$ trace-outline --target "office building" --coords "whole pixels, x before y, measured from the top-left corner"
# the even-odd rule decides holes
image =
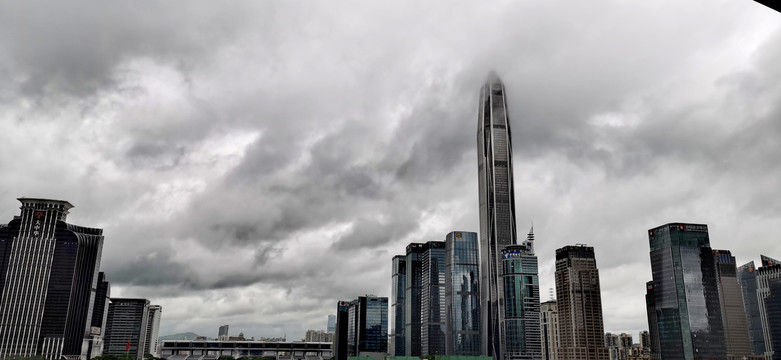
[[[421,356],[421,321],[422,299],[422,258],[423,254],[427,248],[426,244],[418,243],[410,243],[406,249],[406,273],[404,303],[405,328],[404,335],[405,346],[404,346],[405,356]]]
[[[523,342],[526,338],[514,339],[507,339],[502,328],[505,318],[503,289],[501,283],[502,250],[506,247],[517,243],[516,235],[511,134],[505,98],[505,88],[498,76],[491,72],[481,90],[479,105],[477,139],[478,158],[481,266],[481,322],[483,354],[493,357],[498,360],[505,360],[504,354],[505,344]]]
[[[542,360],[556,360],[556,349],[559,345],[558,338],[558,319],[557,300],[551,300],[541,303],[540,308],[540,317],[542,352]]]
[[[766,359],[777,359],[781,358],[781,262],[762,256],[762,266],[756,269],[757,275],[757,293],[760,315],[762,324],[765,347],[764,355]]]
[[[392,278],[390,315],[389,350],[390,356],[405,356],[405,300],[407,272],[406,265],[407,255],[398,255],[393,257],[392,262]]]
[[[348,356],[367,356],[379,359],[383,358],[387,354],[388,338],[388,298],[371,295],[366,295],[352,301],[348,308],[347,348]]]
[[[641,331],[639,334],[640,342],[640,346],[644,355],[649,355],[651,346],[650,343],[650,335],[649,331]]]
[[[735,257],[727,250],[713,250],[714,262],[719,295],[720,309],[724,331],[726,350],[728,359],[743,359],[753,355],[751,343],[749,337],[749,332],[741,288],[737,278],[737,269]]]
[[[102,355],[103,351],[103,341],[108,313],[108,309],[110,301],[110,284],[107,280],[104,272],[99,272],[98,280],[95,291],[95,296],[89,334],[89,341],[82,352],[82,359],[90,359]]]
[[[657,330],[661,358],[666,360],[675,359],[721,359],[726,358],[726,350],[723,326],[713,254],[710,245],[707,225],[701,224],[671,223],[648,230],[653,281],[647,294],[653,294],[654,299],[647,299],[652,341],[654,336],[653,329]]]
[[[646,302],[647,317],[649,326],[649,351],[651,360],[661,360],[661,353],[656,312],[656,295],[654,289],[654,285],[653,281],[648,281],[646,285],[647,290],[645,298]]]
[[[603,339],[604,333],[599,276],[593,247],[582,245],[564,247],[556,250],[556,264],[555,279],[559,321],[559,347],[556,353],[558,359],[567,360],[607,360],[610,355]]]
[[[334,333],[328,332],[321,330],[307,330],[305,334],[304,342],[323,342],[332,343],[334,340]]]
[[[537,258],[534,254],[532,245],[534,236],[532,230],[523,244],[506,246],[501,250],[502,262],[501,267],[504,306],[502,306],[504,313],[502,327],[501,329],[505,339],[503,353],[504,359],[540,359],[542,355],[542,345],[540,329],[540,306]]]
[[[446,250],[444,241],[428,241],[421,259],[421,274],[422,278],[421,287],[421,354],[426,355],[445,355],[445,333],[446,327],[445,292],[446,288],[445,283]]]
[[[145,346],[144,354],[150,354],[155,357],[159,357],[158,343],[159,339],[159,328],[162,312],[162,307],[159,305],[150,305],[148,309],[148,315]]]
[[[229,325],[228,324],[224,325],[223,325],[218,328],[218,335],[217,340],[222,341],[227,341],[229,337]]]
[[[327,332],[331,333],[335,332],[336,326],[336,316],[334,315],[328,315],[327,321],[327,325],[326,330]]]
[[[112,298],[109,306],[105,337],[104,338],[104,354],[119,355],[129,354],[139,360],[143,360],[146,341],[147,325],[149,318],[149,311],[150,301],[146,299],[118,298]]]
[[[753,261],[752,261],[737,268],[737,275],[741,290],[744,307],[746,314],[749,338],[753,354],[764,356],[765,350],[765,343],[757,293],[756,267]]]
[[[39,356],[49,359],[70,358],[81,358],[83,347],[88,347],[91,340],[92,305],[94,301],[103,243],[102,230],[69,224],[66,219],[73,205],[66,201],[35,198],[19,198],[21,213],[8,223],[0,226],[0,322],[0,358],[15,356]]]
[[[334,360],[347,360],[348,356],[348,329],[351,325],[349,318],[349,309],[351,302],[349,301],[337,301],[336,323],[336,327],[333,344]]]
[[[472,232],[455,231],[448,234],[445,241],[446,256],[445,273],[445,296],[446,322],[445,351],[446,355],[467,356],[479,356],[482,352],[480,330],[480,283],[479,244],[476,233]]]

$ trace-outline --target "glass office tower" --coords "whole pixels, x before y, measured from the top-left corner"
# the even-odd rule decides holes
[[[421,274],[422,278],[421,289],[421,354],[426,355],[445,355],[445,321],[446,317],[445,304],[445,270],[446,256],[445,241],[428,241],[421,259]]]
[[[662,359],[726,359],[726,351],[724,334],[713,254],[710,246],[707,225],[701,224],[670,223],[648,231],[653,281],[653,309],[648,309],[655,316]]]
[[[781,263],[769,259],[763,256],[762,261],[763,266],[757,269],[757,292],[760,316],[761,317],[765,347],[764,355],[766,359],[781,359]]]
[[[505,337],[505,359],[540,359],[542,355],[542,345],[540,329],[540,307],[537,258],[533,253],[531,246],[531,241],[527,240],[524,244],[506,246],[502,251],[502,280],[504,299],[504,320],[502,326]]]
[[[410,243],[406,249],[406,273],[404,303],[404,308],[405,324],[404,328],[405,356],[421,356],[421,318],[422,268],[421,261],[423,253],[426,248],[426,244],[418,243]]]
[[[358,298],[350,303],[348,310],[348,318],[347,341],[348,356],[377,356],[387,354],[388,346],[388,298],[371,295],[366,295]]]
[[[479,245],[476,233],[456,231],[448,234],[445,241],[446,245],[446,266],[445,289],[446,299],[445,304],[447,313],[445,346],[447,355],[476,356],[481,355],[480,322],[480,306]]]
[[[608,350],[603,340],[604,332],[599,275],[595,259],[593,247],[580,245],[576,246],[566,246],[556,250],[556,269],[555,273],[556,293],[558,305],[559,329],[559,346],[556,352],[557,359],[566,360],[608,360],[609,356]]]
[[[390,321],[389,346],[389,352],[390,356],[405,356],[405,303],[406,281],[406,255],[398,255],[393,257],[392,262],[392,277]]]
[[[746,314],[747,323],[749,331],[748,335],[750,340],[753,354],[758,355],[764,355],[765,349],[765,345],[757,294],[757,288],[756,269],[753,261],[738,267],[737,272],[738,280],[741,287],[743,301]]]
[[[731,359],[740,359],[753,355],[752,350],[747,322],[746,312],[744,306],[741,288],[737,279],[737,270],[735,257],[727,250],[713,250],[721,308],[722,319],[726,344],[727,356]]]
[[[8,223],[0,225],[0,325],[0,358],[15,356],[40,356],[51,359],[67,356],[79,357],[92,339],[90,331],[103,242],[102,229],[84,227],[64,222],[73,205],[66,201],[34,198],[19,198],[21,214]]]
[[[515,344],[525,339],[506,339],[501,325],[504,321],[504,297],[501,282],[502,250],[507,246],[516,244],[516,235],[511,134],[503,83],[495,73],[491,72],[481,90],[479,103],[477,140],[478,158],[481,265],[481,321],[483,354],[499,360],[504,360],[504,346],[508,343]]]

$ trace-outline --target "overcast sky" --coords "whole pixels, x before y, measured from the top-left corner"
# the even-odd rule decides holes
[[[581,242],[594,246],[600,271],[606,332],[635,332],[647,329],[644,298],[646,281],[651,280],[647,229],[672,221],[708,223],[713,248],[731,249],[741,263],[759,259],[759,253],[781,257],[781,80],[781,14],[749,0],[661,1],[446,1],[82,2],[0,1],[0,219],[6,223],[19,213],[17,197],[48,197],[73,202],[69,223],[104,228],[105,241],[101,269],[108,274],[114,296],[145,297],[164,307],[160,335],[191,331],[215,338],[219,324],[230,324],[233,335],[303,337],[305,329],[323,329],[337,302],[369,293],[390,297],[391,258],[409,243],[443,239],[450,230],[479,231],[476,140],[478,91],[489,71],[495,69],[506,85],[513,136],[517,220],[521,239],[533,221],[543,302],[553,284],[555,248]]]

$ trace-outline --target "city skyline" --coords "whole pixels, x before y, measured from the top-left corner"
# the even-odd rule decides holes
[[[622,4],[605,1],[589,4],[452,4],[342,3],[334,4],[238,3],[218,9],[208,4],[0,4],[0,155],[0,224],[19,214],[18,197],[64,199],[76,206],[68,221],[103,229],[104,243],[100,269],[111,282],[111,296],[153,299],[166,310],[160,325],[160,335],[191,331],[211,337],[220,324],[249,335],[301,339],[307,329],[322,329],[336,302],[370,293],[390,298],[391,258],[410,244],[442,240],[452,229],[479,232],[478,191],[474,131],[479,86],[492,68],[506,85],[512,126],[517,226],[525,230],[534,222],[541,302],[554,286],[555,249],[580,242],[593,246],[599,262],[605,331],[635,334],[646,329],[645,284],[651,277],[646,230],[673,221],[707,224],[712,248],[730,250],[739,266],[764,255],[780,258],[781,209],[772,201],[781,172],[778,116],[781,93],[777,64],[781,58],[781,15],[755,2]]]

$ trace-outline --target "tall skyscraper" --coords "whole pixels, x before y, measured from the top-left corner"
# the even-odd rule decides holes
[[[392,262],[392,279],[390,317],[389,352],[391,356],[405,356],[405,300],[407,273],[407,259],[406,255],[398,255],[393,257]]]
[[[479,105],[477,137],[479,188],[481,265],[481,321],[483,353],[499,360],[504,360],[504,347],[508,341],[502,327],[505,319],[503,288],[501,282],[502,250],[507,246],[516,244],[516,235],[511,132],[505,97],[505,89],[503,83],[495,73],[491,72],[481,90]],[[509,339],[514,343],[525,339]]]
[[[645,297],[646,303],[647,316],[649,327],[649,346],[650,360],[661,360],[661,353],[659,337],[659,332],[656,313],[656,295],[654,289],[654,284],[652,280],[646,283],[647,292]]]
[[[446,236],[445,305],[447,317],[446,322],[445,353],[448,355],[479,356],[482,352],[480,333],[480,283],[479,244],[476,233],[470,232],[453,231]]]
[[[128,298],[112,298],[109,307],[106,334],[104,340],[104,354],[121,355],[128,353],[138,360],[142,360],[144,357],[150,301],[146,299]]]
[[[162,307],[159,305],[150,305],[148,309],[148,316],[144,354],[150,354],[155,357],[159,357],[158,348],[159,328],[162,312]]]
[[[5,225],[0,225],[0,323],[0,358],[15,356],[40,356],[50,359],[81,357],[83,347],[87,347],[91,339],[90,333],[93,308],[103,242],[102,230],[69,224],[64,221],[73,205],[66,201],[35,198],[18,198],[21,203],[21,214]]]
[[[749,333],[748,333],[751,344],[753,354],[758,355],[764,355],[765,351],[765,345],[761,318],[757,294],[757,272],[753,261],[741,266],[737,269],[738,280],[741,287],[743,301],[745,309]]]
[[[95,296],[91,321],[90,336],[90,340],[83,352],[82,357],[87,359],[91,359],[98,356],[102,355],[103,351],[103,341],[105,333],[108,310],[110,299],[110,284],[106,279],[104,272],[99,272],[97,284],[95,291]]]
[[[609,352],[603,339],[604,333],[599,276],[593,248],[583,245],[567,246],[556,250],[556,266],[555,277],[559,322],[559,347],[556,353],[558,359],[567,360],[608,360]]]
[[[499,329],[504,333],[503,354],[505,359],[540,359],[542,355],[542,343],[540,329],[540,306],[537,258],[534,254],[532,245],[535,238],[531,229],[524,244],[507,246],[502,249],[502,266],[501,270],[504,306],[504,321]]]
[[[445,292],[446,288],[445,283],[446,250],[444,241],[428,241],[421,260],[422,273],[421,300],[421,354],[426,355],[445,355],[445,333],[446,327]]]
[[[653,309],[649,308],[649,327],[657,329],[662,359],[726,359],[726,351],[724,334],[713,254],[710,245],[707,225],[701,224],[671,223],[648,230],[653,281],[653,299],[647,299],[647,304],[654,305]]]
[[[556,360],[556,349],[559,345],[558,338],[558,325],[559,327],[558,319],[557,300],[552,300],[541,303],[540,308],[540,319],[542,343],[542,360]]]
[[[405,356],[421,356],[421,327],[422,285],[422,264],[421,262],[423,254],[426,249],[426,244],[416,243],[410,243],[406,249],[406,273],[404,302],[405,329],[404,333],[405,347]]]
[[[738,282],[736,262],[735,257],[727,250],[713,250],[715,266],[723,326],[726,343],[727,356],[731,359],[740,359],[753,355],[752,350],[741,288]]]
[[[764,355],[766,359],[777,359],[781,358],[781,262],[775,261],[762,255],[762,267],[756,269],[757,275],[757,295],[759,302],[759,308],[763,331],[765,347],[765,351]]]
[[[340,301],[337,303],[336,324],[336,330],[334,336],[333,350],[334,354],[334,360],[347,360],[348,356],[348,328],[352,325],[349,320],[349,309],[351,302],[349,301]]]

